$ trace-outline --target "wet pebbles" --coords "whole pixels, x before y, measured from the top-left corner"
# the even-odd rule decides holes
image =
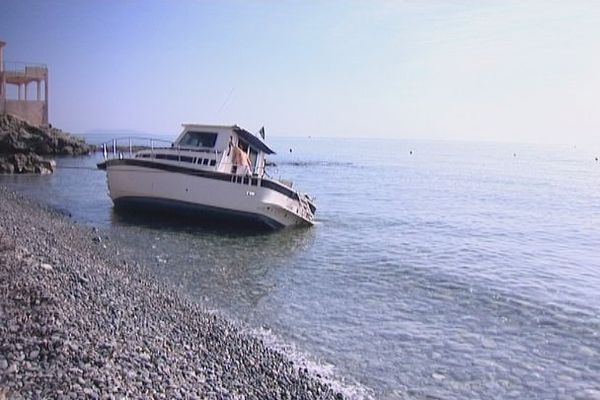
[[[135,398],[184,399],[338,399],[343,398],[326,384],[296,366],[283,355],[266,347],[260,340],[242,333],[234,326],[220,317],[208,313],[155,280],[134,262],[120,259],[113,244],[88,227],[75,225],[59,213],[45,209],[0,186],[0,399],[112,399]]]

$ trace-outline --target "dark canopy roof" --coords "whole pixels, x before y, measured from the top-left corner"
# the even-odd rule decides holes
[[[248,142],[250,145],[267,154],[275,154],[275,152],[266,145],[261,139],[249,132],[237,126],[233,127],[234,132],[238,134],[241,138]]]

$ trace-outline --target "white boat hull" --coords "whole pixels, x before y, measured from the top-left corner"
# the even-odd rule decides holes
[[[293,226],[309,226],[313,224],[312,220],[314,210],[308,210],[307,204],[300,201],[302,195],[272,180],[253,177],[219,173],[199,172],[171,165],[163,165],[135,160],[108,160],[105,165],[110,196],[116,207],[131,205],[153,205],[163,209],[170,208],[196,214],[201,217],[217,215],[256,221],[273,228]]]

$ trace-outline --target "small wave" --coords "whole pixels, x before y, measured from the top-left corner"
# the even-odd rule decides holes
[[[308,370],[310,374],[328,385],[335,391],[342,393],[346,399],[361,399],[370,400],[375,398],[373,390],[353,380],[336,375],[335,366],[322,360],[316,360],[311,356],[299,350],[296,346],[281,339],[268,328],[260,327],[262,328],[247,328],[242,331],[261,340],[268,347],[282,353],[295,363],[299,368]]]
[[[280,162],[276,162],[276,165],[280,166],[283,165],[289,166],[310,167],[347,167],[354,168],[358,166],[351,162],[346,162],[324,161],[282,161]]]

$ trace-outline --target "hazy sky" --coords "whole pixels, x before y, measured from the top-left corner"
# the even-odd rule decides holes
[[[0,40],[6,40],[5,61],[45,62],[50,68],[50,117],[52,124],[75,133],[95,129],[130,129],[152,133],[178,133],[182,122],[234,122],[255,132],[264,124],[269,135],[291,135],[422,138],[532,142],[584,143],[600,141],[600,1],[258,1],[0,1]]]

